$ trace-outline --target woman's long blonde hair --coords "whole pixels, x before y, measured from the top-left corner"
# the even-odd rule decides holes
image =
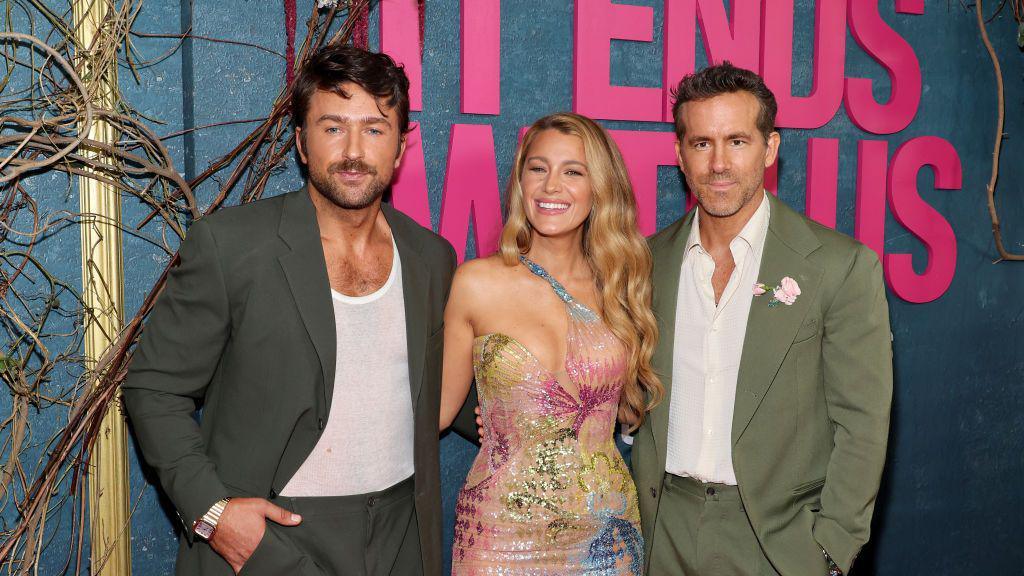
[[[582,250],[593,274],[601,297],[603,320],[629,352],[624,385],[618,408],[618,418],[631,433],[643,423],[646,412],[659,402],[663,395],[663,387],[650,365],[658,337],[657,322],[651,310],[651,255],[645,239],[638,230],[636,202],[621,154],[606,132],[591,119],[573,113],[556,113],[537,120],[524,135],[517,150],[506,194],[506,220],[501,237],[500,249],[505,265],[515,265],[520,255],[530,251],[533,232],[526,215],[520,181],[530,145],[541,132],[551,130],[579,137],[583,143],[593,197],[593,209],[583,225]]]

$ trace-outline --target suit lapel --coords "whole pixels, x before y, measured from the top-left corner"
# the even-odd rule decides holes
[[[388,204],[382,204],[382,210],[389,224],[398,249],[401,265],[407,341],[410,389],[414,415],[421,387],[428,331],[429,287],[428,282],[429,272],[421,257],[419,248],[413,241],[406,221]]]
[[[673,225],[674,230],[667,231],[665,236],[659,237],[659,243],[652,246],[653,258],[653,269],[652,274],[653,290],[652,307],[658,323],[659,339],[652,361],[652,367],[661,379],[665,389],[665,394],[661,403],[653,409],[650,416],[653,434],[661,468],[663,471],[666,459],[669,412],[671,397],[676,310],[681,266],[684,255],[686,241],[689,236],[694,215],[693,210]]]
[[[329,415],[336,367],[336,340],[337,336],[325,259],[314,208],[305,188],[285,198],[278,234],[292,250],[278,258],[283,270],[299,313],[320,360],[324,381],[324,399],[325,413]]]
[[[737,383],[732,430],[733,445],[737,442],[766,394],[816,296],[824,270],[806,257],[820,245],[802,217],[770,194],[771,214],[757,282],[769,285],[769,292],[754,298],[750,309]],[[773,298],[770,288],[776,286],[786,275],[795,279],[801,288],[801,294],[792,305],[779,304],[769,306]]]

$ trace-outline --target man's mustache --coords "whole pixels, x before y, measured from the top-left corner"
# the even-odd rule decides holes
[[[730,172],[725,172],[706,177],[702,180],[704,184],[714,184],[720,182],[730,182],[735,180]]]
[[[352,172],[363,173],[371,175],[376,175],[377,171],[371,166],[359,160],[351,159],[350,159],[334,163],[330,165],[329,172],[333,173],[346,172]]]

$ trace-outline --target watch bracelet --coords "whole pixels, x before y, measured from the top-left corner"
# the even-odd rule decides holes
[[[201,520],[213,527],[216,528],[230,498],[229,496],[228,498],[224,498],[214,503],[206,513],[202,516]]]

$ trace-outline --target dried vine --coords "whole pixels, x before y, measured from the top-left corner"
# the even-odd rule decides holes
[[[987,201],[995,245],[1000,257],[996,262],[1005,260],[1016,261],[1024,261],[1024,254],[1009,252],[1004,246],[1000,222],[995,202],[995,190],[998,177],[1001,148],[1004,136],[1005,108],[1005,103],[1003,77],[999,60],[987,32],[986,20],[983,15],[983,0],[976,0],[975,7],[975,13],[982,40],[992,62],[996,79],[997,105],[997,123],[993,149],[991,174],[987,187]],[[1020,35],[1024,35],[1024,0],[1010,0],[1014,16],[1020,30]],[[1002,10],[1006,0],[997,9],[996,13]]]
[[[11,414],[0,423],[0,513],[15,513],[17,523],[0,527],[0,564],[8,573],[33,574],[47,545],[46,523],[64,504],[72,507],[74,548],[64,563],[66,571],[81,572],[86,518],[85,475],[103,416],[116,397],[139,332],[176,261],[167,233],[182,238],[188,222],[221,208],[234,194],[239,204],[261,198],[270,176],[282,167],[294,144],[288,108],[289,82],[278,93],[268,114],[234,147],[189,182],[181,178],[163,141],[147,126],[148,120],[117,95],[110,109],[96,106],[98,85],[81,76],[88,63],[115,61],[132,72],[170,56],[169,52],[148,63],[138,58],[132,39],[156,36],[199,39],[241,45],[246,43],[184,34],[141,34],[130,30],[142,7],[141,0],[103,0],[110,8],[95,41],[89,47],[76,44],[73,24],[35,0],[5,2],[7,30],[0,30],[0,165],[0,327],[0,378],[11,395]],[[49,271],[37,255],[40,243],[69,227],[87,224],[99,215],[63,212],[44,216],[28,187],[30,180],[54,173],[96,179],[116,189],[123,197],[146,203],[151,212],[137,223],[118,224],[124,233],[142,237],[163,249],[170,259],[140,308],[90,371],[81,353],[82,334],[98,312],[84,307],[78,290]],[[312,11],[294,61],[299,66],[324,43],[349,43],[359,20],[374,0],[319,1]],[[41,443],[44,455],[33,469],[23,462],[26,448],[34,448],[30,415],[54,407],[61,407],[66,421],[56,435]],[[42,19],[51,32],[47,38],[37,37],[34,19],[28,34],[11,30],[14,9]],[[114,128],[118,137],[114,144],[89,139],[91,125],[101,120]],[[216,176],[219,183],[214,199],[202,210],[193,191]],[[51,393],[58,372],[72,374],[73,384]],[[155,223],[161,231],[157,238],[142,232]],[[28,79],[20,90],[13,87],[27,72]],[[252,48],[281,55],[255,44]]]

